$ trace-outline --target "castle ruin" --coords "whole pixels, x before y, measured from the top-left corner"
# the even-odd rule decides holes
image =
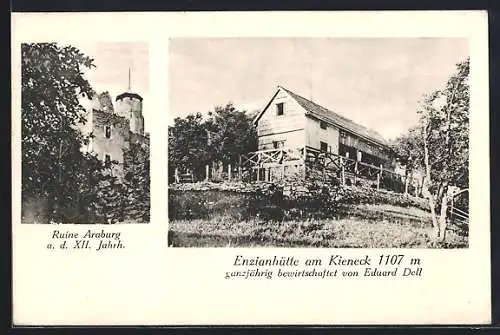
[[[144,119],[142,111],[142,104],[143,98],[138,94],[131,91],[129,86],[129,90],[117,96],[114,105],[109,91],[94,95],[87,116],[86,133],[91,135],[87,146],[85,150],[95,155],[108,167],[111,174],[122,180],[127,170],[127,161],[125,152],[130,149],[130,144],[139,144],[140,146],[149,148],[149,134],[144,132]]]

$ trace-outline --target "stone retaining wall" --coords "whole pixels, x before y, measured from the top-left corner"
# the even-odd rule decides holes
[[[384,190],[377,190],[369,187],[349,186],[326,184],[316,182],[306,181],[304,182],[284,182],[280,183],[264,182],[245,183],[241,182],[231,182],[215,183],[207,182],[172,184],[169,185],[169,190],[180,191],[225,191],[248,194],[273,195],[277,193],[288,199],[326,197],[330,200],[345,204],[390,204],[398,206],[407,207],[411,206],[423,209],[428,210],[427,200],[407,194],[402,194]]]

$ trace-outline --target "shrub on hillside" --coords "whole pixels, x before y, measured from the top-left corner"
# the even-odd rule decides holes
[[[343,186],[334,182],[308,181],[275,183],[265,182],[248,184],[240,183],[197,183],[172,186],[169,192],[169,219],[196,219],[207,218],[214,215],[228,215],[238,220],[244,220],[255,217],[260,217],[269,220],[283,220],[287,218],[331,217],[338,215],[340,206],[363,204],[388,204],[403,207],[415,207],[427,210],[427,205],[424,200],[410,196],[386,191],[380,191],[367,187]]]
[[[428,210],[428,205],[425,199],[413,197],[414,196],[382,190],[378,191],[376,189],[366,188],[359,188],[347,186],[343,188],[343,198],[339,200],[344,204],[388,204],[403,207],[416,207],[424,210]]]

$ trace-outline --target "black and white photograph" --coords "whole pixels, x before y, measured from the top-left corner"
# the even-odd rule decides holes
[[[169,228],[169,247],[413,248],[468,248],[469,214],[469,44],[466,38],[271,38],[171,38],[169,44],[168,206]]]
[[[12,104],[12,270],[13,324],[31,326],[160,326],[251,325],[255,326],[312,325],[479,325],[491,322],[491,243],[490,105],[489,13],[485,11],[298,11],[104,12],[13,13],[11,34]]]
[[[22,173],[22,223],[41,224],[89,224],[148,223],[150,219],[150,155],[148,125],[148,101],[149,83],[148,43],[117,42],[75,43],[48,42],[44,43],[21,43],[22,121],[21,127]]]

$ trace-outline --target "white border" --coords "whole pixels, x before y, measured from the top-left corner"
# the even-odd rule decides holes
[[[336,12],[140,13],[16,13],[12,15],[12,131],[13,259],[13,321],[19,325],[110,324],[135,325],[172,324],[446,324],[490,323],[489,167],[487,12],[483,11],[469,12],[393,12]],[[470,248],[461,250],[271,249],[185,249],[167,248],[167,175],[168,51],[169,37],[204,37],[467,37],[471,42],[471,87]],[[147,41],[150,46],[150,108],[155,110],[155,122],[151,122],[151,175],[152,209],[150,225],[99,226],[94,228],[121,232],[126,249],[104,253],[91,253],[51,251],[45,248],[54,229],[84,231],[90,227],[20,225],[20,43],[57,41],[62,43],[104,41]],[[375,279],[345,280],[294,280],[229,281],[223,279],[224,272],[230,270],[236,253],[248,256],[283,255],[325,258],[334,252],[347,256],[375,255],[392,251],[403,252],[409,257],[420,257],[424,263],[425,277],[400,280]]]

